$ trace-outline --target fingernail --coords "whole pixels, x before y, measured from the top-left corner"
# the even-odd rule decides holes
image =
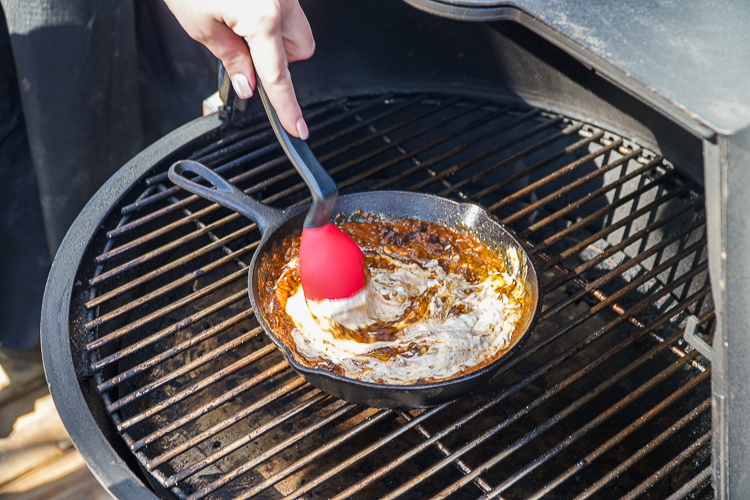
[[[307,140],[309,136],[309,133],[308,128],[303,118],[301,118],[297,121],[296,126],[299,136],[299,138],[303,140]]]
[[[242,99],[248,99],[252,97],[253,93],[248,80],[244,74],[238,73],[233,75],[231,79],[236,92],[238,96]]]

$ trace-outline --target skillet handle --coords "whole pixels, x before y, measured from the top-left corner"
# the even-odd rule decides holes
[[[264,236],[267,229],[280,225],[287,218],[284,211],[269,207],[255,200],[230,183],[221,176],[202,164],[191,160],[181,160],[172,165],[169,170],[168,177],[175,185],[201,197],[235,211],[254,221]],[[215,187],[215,188],[206,187],[193,181],[184,176],[185,171],[194,173]]]

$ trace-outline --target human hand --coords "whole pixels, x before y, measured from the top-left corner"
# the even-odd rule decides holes
[[[309,133],[296,97],[288,68],[289,63],[310,58],[315,51],[315,44],[308,21],[297,0],[165,0],[167,5],[190,36],[207,47],[224,65],[231,79],[238,96],[244,99],[251,97],[255,86],[255,68],[284,128],[293,136],[307,140]]]

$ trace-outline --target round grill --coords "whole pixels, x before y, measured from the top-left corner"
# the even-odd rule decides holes
[[[380,189],[416,190],[483,204],[526,243],[538,264],[544,287],[544,311],[532,338],[508,367],[493,379],[485,394],[426,410],[383,410],[360,407],[332,398],[307,384],[297,375],[256,325],[246,291],[246,272],[260,233],[250,220],[174,188],[164,174],[173,161],[186,157],[206,163],[262,202],[283,208],[308,203],[308,192],[286,159],[263,116],[217,129],[172,154],[126,188],[102,226],[92,230],[79,266],[68,319],[75,366],[82,384],[94,384],[113,426],[158,492],[180,498],[541,498],[609,498],[616,496],[710,494],[710,368],[707,360],[682,340],[686,317],[696,315],[699,335],[713,331],[714,320],[706,261],[705,224],[701,191],[663,159],[618,136],[557,114],[516,104],[451,95],[414,94],[355,97],[311,105],[304,111],[311,129],[309,144],[344,193]]]

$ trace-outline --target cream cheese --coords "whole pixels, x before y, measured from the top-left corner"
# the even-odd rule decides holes
[[[458,274],[447,274],[435,259],[421,265],[413,262],[405,263],[392,254],[384,254],[392,269],[371,269],[370,287],[354,297],[340,301],[325,301],[307,304],[301,287],[291,293],[284,308],[294,323],[291,335],[298,353],[309,359],[324,359],[341,367],[345,376],[365,381],[399,385],[450,378],[493,357],[509,346],[516,327],[522,318],[525,289],[521,272],[522,267],[516,249],[510,248],[506,253],[507,273],[492,272],[481,283],[471,284]],[[394,340],[365,343],[334,336],[336,322],[351,329],[368,325],[375,321],[391,324],[397,331]],[[419,300],[428,301],[424,313],[418,321],[403,319],[408,306]],[[294,259],[284,266],[297,267],[299,261]]]

